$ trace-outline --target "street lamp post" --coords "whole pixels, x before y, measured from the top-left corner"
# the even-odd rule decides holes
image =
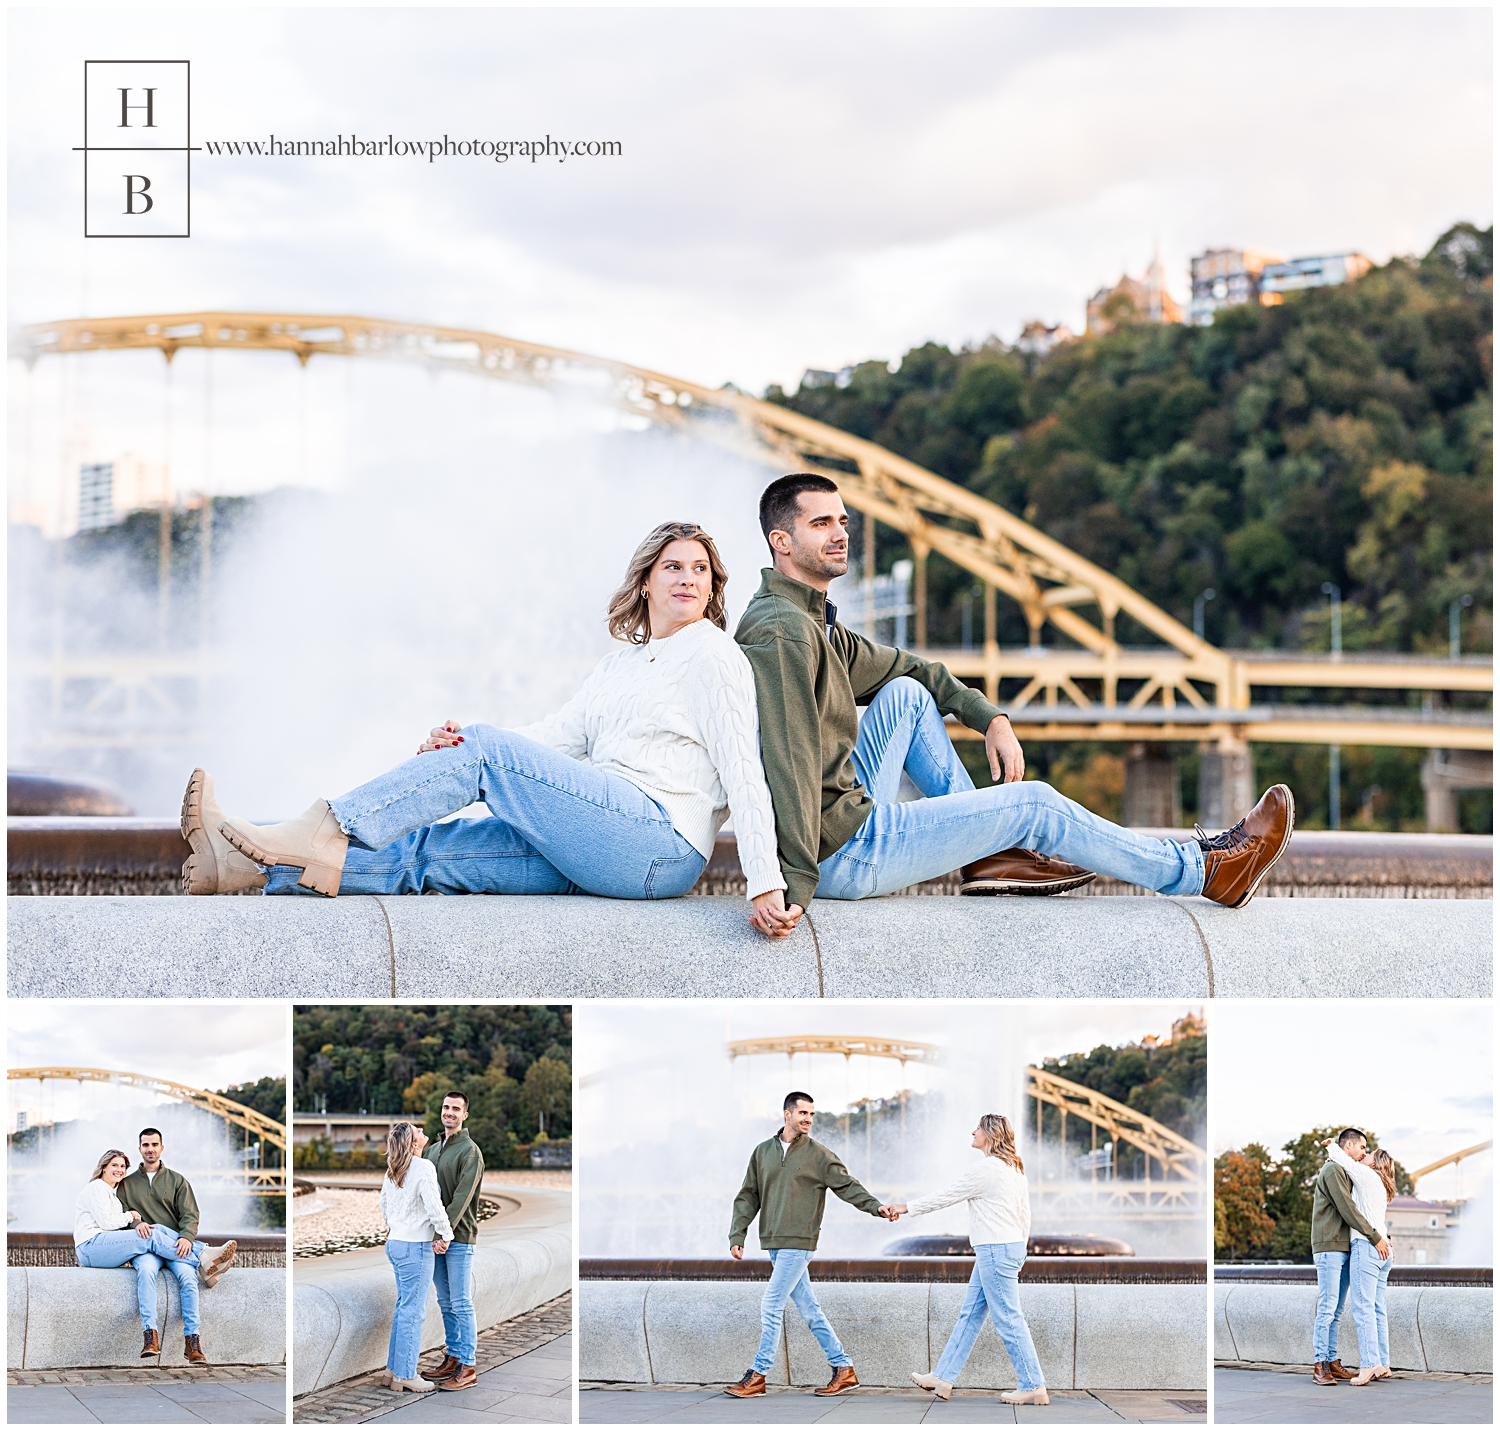
[[[1216,595],[1215,589],[1210,587],[1201,592],[1195,599],[1194,604],[1193,625],[1194,633],[1200,640],[1204,638],[1204,610],[1206,603],[1215,599]]]
[[[1329,830],[1340,830],[1340,793],[1341,781],[1340,760],[1341,752],[1339,744],[1329,746]],[[1338,585],[1325,581],[1321,587],[1322,592],[1330,598],[1330,634],[1332,655],[1335,660],[1341,659],[1342,647],[1341,604],[1341,591]]]
[[[1465,595],[1450,603],[1449,616],[1450,658],[1456,660],[1460,657],[1460,617],[1462,609],[1472,606],[1474,598],[1470,595]]]

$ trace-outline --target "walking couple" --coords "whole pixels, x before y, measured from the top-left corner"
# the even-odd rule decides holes
[[[750,1397],[766,1394],[766,1372],[774,1365],[787,1301],[795,1305],[828,1359],[833,1376],[815,1395],[838,1396],[859,1384],[852,1362],[820,1307],[807,1271],[818,1241],[827,1191],[869,1214],[895,1222],[903,1215],[919,1216],[966,1202],[976,1263],[958,1319],[932,1374],[912,1372],[911,1381],[946,1401],[988,1314],[1007,1351],[1018,1381],[1018,1389],[1001,1393],[1002,1403],[1048,1405],[1044,1378],[1020,1303],[1018,1282],[1030,1232],[1030,1205],[1023,1165],[1009,1119],[993,1113],[980,1117],[970,1145],[982,1155],[965,1174],[945,1190],[905,1203],[883,1204],[851,1176],[836,1154],[810,1137],[816,1107],[810,1094],[793,1090],[784,1099],[783,1128],[755,1148],[734,1206],[729,1238],[731,1257],[742,1259],[748,1226],[759,1215],[759,1245],[769,1253],[773,1269],[761,1306],[761,1339],[755,1359],[741,1380],[725,1388],[731,1396]]]
[[[1386,1303],[1386,1285],[1394,1262],[1386,1222],[1386,1207],[1395,1194],[1394,1158],[1383,1149],[1370,1150],[1363,1132],[1350,1127],[1325,1143],[1329,1156],[1314,1185],[1311,1241],[1318,1282],[1318,1299],[1314,1333],[1314,1383],[1327,1387],[1346,1380],[1359,1387],[1391,1376]],[[1339,1324],[1347,1294],[1351,1303],[1360,1353],[1360,1369],[1357,1375],[1343,1366],[1338,1356]]]
[[[201,1347],[199,1285],[212,1289],[235,1261],[237,1245],[233,1240],[212,1249],[196,1239],[200,1211],[188,1179],[163,1164],[163,1136],[157,1128],[144,1128],[138,1137],[141,1165],[131,1173],[129,1156],[117,1149],[105,1150],[75,1204],[74,1252],[82,1268],[118,1268],[131,1263],[136,1273],[137,1299],[143,1334],[141,1357],[159,1356],[162,1351],[157,1316],[157,1275],[165,1265],[179,1282],[186,1360],[202,1364],[208,1360]]]
[[[474,1253],[478,1230],[478,1208],[484,1165],[482,1152],[463,1126],[470,1110],[467,1094],[450,1090],[441,1104],[442,1139],[431,1145],[420,1125],[409,1122],[394,1123],[387,1136],[387,1168],[380,1191],[380,1214],[387,1229],[386,1254],[396,1278],[397,1301],[389,1339],[386,1364],[377,1379],[398,1391],[461,1391],[476,1384],[477,1326],[472,1290]],[[429,1290],[434,1287],[444,1326],[445,1351],[442,1363],[423,1377],[417,1369]]]
[[[1077,888],[1101,873],[1170,895],[1198,895],[1235,908],[1245,905],[1287,845],[1295,819],[1291,791],[1276,784],[1232,830],[1182,841],[1152,839],[1101,819],[1040,781],[1023,781],[1026,760],[1005,714],[941,665],[848,631],[826,592],[848,569],[847,513],[833,481],[795,473],[771,483],[760,500],[760,522],[772,559],[732,639],[725,630],[726,571],[711,536],[692,523],[664,523],[640,543],[608,608],[608,630],[618,643],[559,712],[517,730],[449,721],[431,731],[413,759],[280,825],[258,826],[221,810],[209,775],[195,769],[185,790],[181,830],[192,851],[182,870],[186,893],[575,893],[647,900],[687,894],[702,873],[720,827],[732,816],[754,927],[772,940],[789,937],[814,895],[849,900],[884,894],[961,869],[965,894],[1050,894]],[[943,724],[949,714],[983,735],[993,786],[976,791]],[[490,817],[449,822],[447,817],[482,800]],[[897,801],[903,771],[926,799]]]

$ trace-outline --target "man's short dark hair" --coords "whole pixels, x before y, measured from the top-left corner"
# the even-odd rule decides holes
[[[138,1136],[138,1141],[148,1135],[154,1135],[164,1142],[163,1135],[159,1129],[152,1127],[148,1127],[141,1130]]]
[[[814,1105],[815,1101],[811,1095],[805,1092],[794,1091],[787,1094],[783,1104],[783,1111],[790,1111],[794,1109],[798,1102],[804,1101]]]
[[[827,478],[811,473],[797,473],[783,476],[772,482],[764,491],[760,499],[759,514],[763,534],[769,542],[769,535],[774,530],[791,531],[798,513],[800,493],[811,491],[838,493],[839,489],[836,483]]]
[[[1345,1148],[1355,1141],[1367,1141],[1366,1136],[1357,1128],[1348,1127],[1338,1134],[1337,1141],[1340,1147]]]
[[[444,1094],[444,1101],[451,1099],[463,1100],[466,1111],[469,1107],[469,1099],[467,1095],[461,1091],[453,1090]]]

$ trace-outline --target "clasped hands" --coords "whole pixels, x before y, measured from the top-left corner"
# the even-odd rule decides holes
[[[449,1248],[451,1241],[439,1239],[434,1239],[432,1246],[435,1255],[444,1255]]]
[[[431,729],[428,736],[418,748],[418,754],[464,743],[464,738],[460,733],[461,727],[457,722],[450,719],[439,726]]]

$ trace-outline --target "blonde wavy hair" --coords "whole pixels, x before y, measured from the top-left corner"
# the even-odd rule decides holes
[[[1380,1177],[1385,1187],[1388,1202],[1396,1196],[1396,1186],[1394,1174],[1394,1160],[1391,1154],[1383,1149],[1377,1149],[1372,1153],[1371,1166]]]
[[[1014,1130],[1008,1119],[1003,1115],[988,1113],[980,1117],[978,1129],[988,1142],[986,1155],[996,1157],[1024,1175],[1024,1164],[1016,1148]]]
[[[655,527],[638,546],[630,561],[622,583],[611,598],[608,609],[608,631],[612,638],[643,646],[651,639],[649,608],[643,589],[646,579],[668,545],[679,540],[699,542],[706,551],[711,571],[711,592],[704,616],[721,629],[726,628],[725,597],[728,574],[711,536],[695,523],[667,522]]]
[[[91,1176],[90,1181],[102,1179],[105,1168],[117,1157],[124,1161],[126,1171],[129,1171],[131,1164],[130,1158],[123,1151],[116,1149],[108,1149],[100,1157]]]
[[[404,1121],[393,1124],[387,1136],[387,1175],[396,1187],[402,1187],[415,1153],[413,1124]]]

